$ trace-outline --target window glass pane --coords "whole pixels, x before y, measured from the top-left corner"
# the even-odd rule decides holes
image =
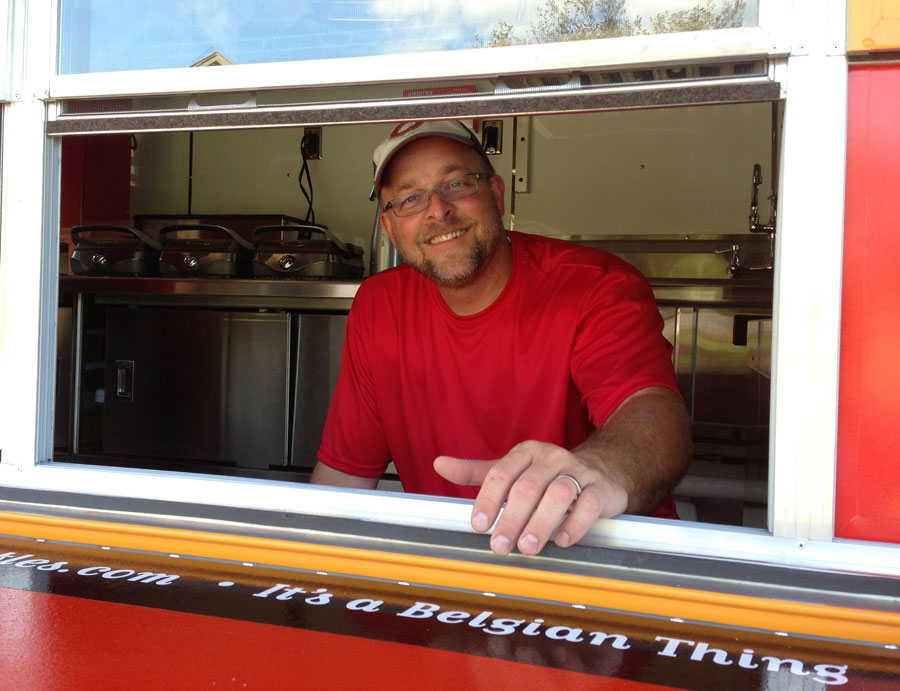
[[[469,0],[428,3],[400,0],[197,0],[190,2],[172,0],[60,0],[60,74],[182,67],[204,64],[256,63],[413,53],[588,39],[615,36],[753,26],[757,21],[759,0]]]

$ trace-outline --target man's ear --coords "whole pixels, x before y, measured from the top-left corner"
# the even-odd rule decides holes
[[[502,177],[495,174],[488,181],[500,216],[504,216],[505,202],[505,183]]]
[[[382,211],[379,216],[380,223],[388,235],[394,248],[398,249],[393,230],[391,226],[391,216],[386,211]]]

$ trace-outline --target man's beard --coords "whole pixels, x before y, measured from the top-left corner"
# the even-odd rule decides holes
[[[408,256],[400,250],[401,255],[406,263],[437,284],[450,287],[464,283],[474,277],[491,257],[504,233],[500,219],[491,219],[484,227],[484,231],[481,235],[475,234],[467,253],[463,258],[454,262],[449,266],[442,266],[422,254],[416,253],[416,256]],[[474,232],[474,227],[470,227],[469,232]]]

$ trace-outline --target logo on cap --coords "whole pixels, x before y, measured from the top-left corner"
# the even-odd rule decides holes
[[[399,123],[390,134],[391,139],[404,136],[413,131],[422,125],[425,121],[415,121],[411,122]]]

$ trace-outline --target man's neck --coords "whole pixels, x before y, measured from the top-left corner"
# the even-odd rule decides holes
[[[508,283],[512,268],[512,249],[509,241],[501,241],[491,257],[474,276],[466,281],[450,285],[438,284],[438,289],[446,305],[458,316],[469,316],[482,311],[490,306],[500,295]]]

